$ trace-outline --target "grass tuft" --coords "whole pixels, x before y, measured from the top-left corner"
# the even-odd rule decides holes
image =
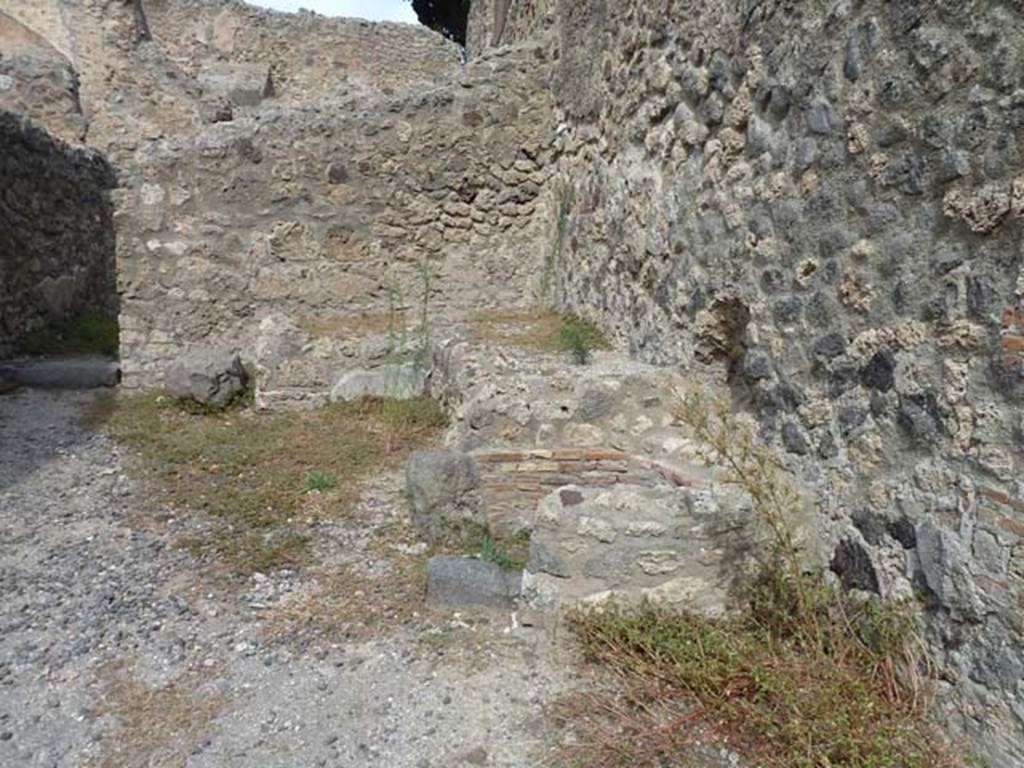
[[[359,495],[363,482],[377,472],[400,463],[410,451],[429,444],[448,421],[442,409],[427,398],[400,402],[372,399],[354,403],[335,404],[307,413],[269,414],[245,411],[215,413],[191,412],[172,399],[147,393],[97,400],[97,412],[86,416],[85,423],[101,428],[137,453],[136,468],[158,501],[193,516],[211,530],[182,542],[195,554],[238,575],[303,565],[307,561],[311,540],[308,528],[325,515],[345,515]],[[314,505],[305,490],[311,482],[323,487]]]
[[[26,354],[39,356],[56,355],[96,354],[115,358],[119,352],[119,327],[117,318],[95,310],[90,310],[54,328],[47,328],[32,333],[22,342],[21,351]]]
[[[118,768],[149,765],[183,766],[208,733],[215,719],[228,706],[225,697],[204,684],[212,676],[208,669],[203,676],[195,672],[185,672],[163,687],[153,688],[145,684],[123,666],[107,663],[100,668],[98,675],[102,688],[102,695],[89,711],[92,717],[114,717],[114,727],[100,745],[101,751],[93,763],[98,768]]]
[[[518,571],[524,569],[529,559],[529,547],[530,535],[528,531],[524,531],[512,536],[497,536],[486,530],[482,529],[466,535],[463,541],[463,554],[479,557],[483,561],[492,563],[507,571]]]
[[[698,738],[726,744],[756,765],[771,768],[886,768],[936,768],[960,765],[925,718],[930,700],[919,683],[923,652],[903,607],[871,604],[856,611],[835,591],[822,586],[820,607],[829,630],[826,646],[806,645],[803,628],[795,625],[796,597],[789,588],[779,594],[776,584],[753,596],[749,611],[739,617],[715,620],[649,606],[629,610],[612,607],[572,615],[569,622],[587,659],[615,672],[623,684],[614,704],[591,698],[585,706],[573,701],[574,726],[583,732],[572,757],[584,755],[587,766],[661,766],[665,757],[683,760]],[[665,730],[666,723],[681,716],[693,722],[690,728]]]
[[[307,474],[305,485],[305,490],[310,491],[317,491],[321,492],[331,490],[337,487],[337,479],[332,473],[322,470],[315,470]]]
[[[566,316],[563,320],[563,324],[559,331],[559,342],[563,350],[567,351],[578,365],[585,365],[589,363],[594,351],[608,348],[609,345],[606,338],[599,328],[587,321],[575,316]]]

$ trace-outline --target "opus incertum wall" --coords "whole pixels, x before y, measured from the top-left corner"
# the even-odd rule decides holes
[[[922,598],[941,675],[962,697],[949,697],[951,719],[996,766],[1024,765],[1024,275],[1024,7],[1014,2],[806,2],[510,0],[505,35],[545,35],[558,56],[551,80],[563,119],[555,184],[560,225],[551,227],[554,299],[598,322],[636,356],[714,378],[760,419],[762,435],[819,493],[837,576],[850,588]],[[495,0],[475,0],[472,19],[491,25]],[[478,51],[487,46],[488,29],[470,31]]]
[[[114,263],[115,239],[109,193],[116,182],[113,171],[98,152],[70,147],[18,115],[0,111],[0,357],[15,353],[27,336],[33,332],[56,327],[90,309],[113,315],[117,310]]]

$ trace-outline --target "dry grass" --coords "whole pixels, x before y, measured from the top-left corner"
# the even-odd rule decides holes
[[[576,317],[557,313],[549,310],[529,309],[494,309],[478,313],[471,322],[471,330],[477,340],[512,346],[531,351],[552,352],[572,351],[576,343],[580,342],[590,349],[605,349],[609,347],[609,343],[596,327]]]
[[[114,733],[103,742],[104,751],[94,764],[95,768],[148,768],[153,765],[162,768],[184,768],[192,752],[205,736],[211,724],[227,703],[223,695],[202,691],[203,675],[193,672],[183,675],[165,687],[153,689],[138,681],[122,666],[111,664],[101,668],[99,679],[105,688],[103,698],[90,713],[95,717],[112,716],[116,722]]]
[[[381,335],[394,331],[396,323],[402,323],[401,315],[402,311],[397,309],[395,313],[384,311],[365,312],[353,314],[324,317],[309,318],[302,322],[302,328],[313,336],[331,338],[347,338],[356,336]]]
[[[263,629],[276,640],[294,638],[365,639],[399,626],[406,626],[426,616],[429,609],[424,604],[427,552],[414,555],[403,554],[402,546],[410,548],[419,540],[409,525],[394,525],[378,528],[366,556],[375,561],[373,574],[359,572],[351,567],[315,570],[311,587],[267,611]]]
[[[310,526],[325,516],[347,515],[368,477],[402,462],[411,450],[428,445],[446,424],[445,414],[430,400],[395,401],[375,400],[333,405],[307,413],[268,414],[245,411],[217,414],[188,412],[166,397],[136,394],[102,404],[86,419],[94,426],[98,425],[137,454],[135,466],[156,505],[168,505],[202,523],[198,534],[182,542],[190,551],[229,573],[241,575],[303,565],[309,560]],[[307,490],[310,475],[319,471],[334,479],[332,487],[312,492]]]
[[[625,765],[654,768],[684,759],[693,746],[714,741],[730,746],[753,764],[767,768],[951,768],[961,765],[926,719],[931,699],[920,683],[921,646],[900,612],[870,604],[854,614],[834,592],[821,588],[818,608],[829,635],[825,646],[807,645],[793,590],[769,590],[757,596],[745,616],[718,621],[646,607],[630,611],[613,609],[573,615],[571,623],[586,659],[617,678],[620,688],[608,694],[584,694],[562,704],[575,715],[568,722],[578,741],[564,753],[564,764],[601,768]]]

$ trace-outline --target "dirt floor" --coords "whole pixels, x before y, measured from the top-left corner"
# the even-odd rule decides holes
[[[167,505],[125,470],[132,458],[106,435],[83,421],[99,394],[20,391],[0,397],[0,766],[151,766],[301,768],[308,766],[542,766],[556,737],[546,726],[545,706],[569,686],[567,652],[550,631],[521,626],[514,615],[454,613],[425,607],[419,577],[422,548],[409,533],[400,469],[391,466],[367,483],[350,515],[319,518],[309,530],[314,558],[301,568],[227,576],[211,566],[209,551],[181,545],[209,532],[202,523]]]

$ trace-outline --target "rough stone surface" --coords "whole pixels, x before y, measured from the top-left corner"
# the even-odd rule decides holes
[[[480,470],[476,461],[468,455],[451,451],[435,452],[413,452],[406,465],[406,484],[412,510],[412,520],[417,527],[429,540],[440,540],[459,533],[468,527],[486,531],[487,521],[482,512],[479,492],[481,483]]]
[[[70,114],[58,52],[74,68],[87,140],[105,150],[123,177],[116,201],[124,364],[129,387],[155,386],[168,362],[190,347],[232,339],[269,374],[259,401],[268,405],[322,402],[345,371],[374,369],[393,357],[395,337],[415,334],[424,307],[434,359],[430,385],[458,414],[450,439],[459,449],[619,447],[688,455],[691,446],[661,418],[669,408],[607,408],[576,388],[576,379],[489,349],[475,368],[450,365],[459,347],[435,345],[456,315],[539,300],[598,322],[622,352],[721,388],[758,421],[760,435],[818,498],[819,545],[841,580],[892,597],[926,596],[927,636],[950,693],[942,699],[952,730],[998,767],[1024,764],[1020,678],[1024,629],[1015,610],[1024,595],[1024,498],[1020,407],[1024,372],[1024,179],[1021,174],[1024,108],[1020,2],[787,2],[544,0],[477,0],[471,9],[469,63],[460,71],[454,48],[426,30],[265,13],[231,0],[149,1],[154,41],[135,41],[130,3],[114,0],[68,3],[4,0],[2,10],[46,40],[0,73],[0,89],[14,100],[33,82],[56,97],[18,103],[60,132]],[[196,80],[215,61],[269,67],[275,95],[257,106],[232,108]],[[68,281],[57,276],[46,295],[59,300]]]
[[[530,545],[530,558],[524,583],[524,596],[534,608],[570,607],[578,603],[593,603],[612,598],[619,602],[638,602],[645,599],[718,617],[735,608],[732,593],[752,571],[751,546],[750,514],[741,507],[731,508],[727,493],[664,487],[651,488],[620,485],[610,489],[588,489],[569,486],[549,495],[539,506]]]
[[[311,337],[293,352],[300,359],[323,361],[327,387],[303,373],[290,382],[282,368],[273,388],[298,394],[304,376],[307,393],[329,391],[341,370],[378,367],[388,356],[418,351],[424,305],[429,319],[490,304],[521,304],[536,273],[531,260],[543,248],[544,224],[536,216],[550,158],[551,114],[538,74],[523,65],[534,58],[531,48],[467,68],[455,82],[432,90],[369,97],[344,95],[323,103],[289,105],[267,102],[250,114],[213,125],[198,134],[153,142],[134,155],[117,194],[118,258],[123,307],[122,356],[127,387],[153,386],[181,340],[197,345],[215,343],[219,337],[236,338],[249,358],[266,317],[283,315]],[[424,148],[457,147],[452,153]]]
[[[264,99],[273,95],[273,83],[268,65],[253,64],[216,63],[204,67],[198,74],[197,81],[206,93],[220,97],[237,107],[257,107]]]
[[[403,400],[415,398],[424,394],[426,370],[421,366],[411,362],[402,364],[387,364],[372,370],[359,369],[348,371],[342,375],[331,390],[330,397],[331,401],[348,401],[361,399],[367,397],[376,397]]]
[[[649,362],[682,366],[691,376],[720,382],[759,419],[761,436],[827,501],[822,516],[830,542],[851,585],[874,586],[887,596],[914,596],[922,556],[932,601],[927,613],[929,641],[963,705],[950,704],[951,722],[995,766],[1024,764],[1020,681],[1005,686],[996,670],[1007,655],[1024,660],[1024,629],[1014,617],[1024,591],[1021,566],[1024,499],[1019,409],[1024,388],[1024,297],[1021,144],[1024,137],[1020,4],[867,2],[738,4],[709,0],[664,3],[565,0],[554,4],[553,19],[529,32],[549,41],[560,124],[548,253],[553,303],[597,321],[622,348]],[[907,548],[913,537],[883,533],[870,545],[852,531],[852,516],[867,503],[884,519],[906,519],[911,530],[926,521],[944,533]],[[482,20],[496,3],[473,9]]]
[[[86,120],[82,112],[79,96],[78,77],[70,62],[46,39],[0,10],[0,50],[4,51],[0,63],[0,109],[22,114],[42,124],[56,136],[66,141],[82,141],[86,130]]]
[[[114,172],[99,153],[72,148],[12,113],[0,111],[0,358],[13,353],[30,333],[59,325],[90,309],[112,315],[117,311],[114,256],[115,239],[109,193],[115,182]]]
[[[476,605],[504,609],[513,608],[521,590],[522,573],[506,571],[497,565],[474,558],[445,555],[436,555],[429,560],[427,566],[427,600],[446,605],[455,606]]]
[[[206,348],[192,351],[180,357],[165,372],[164,387],[168,393],[176,397],[190,400],[216,408],[223,407],[243,394],[250,381],[238,352],[232,348]]]
[[[103,357],[79,357],[33,360],[16,360],[8,362],[0,362],[0,380],[6,380],[16,385],[46,389],[88,389],[116,386],[120,380],[120,371],[117,363]]]

